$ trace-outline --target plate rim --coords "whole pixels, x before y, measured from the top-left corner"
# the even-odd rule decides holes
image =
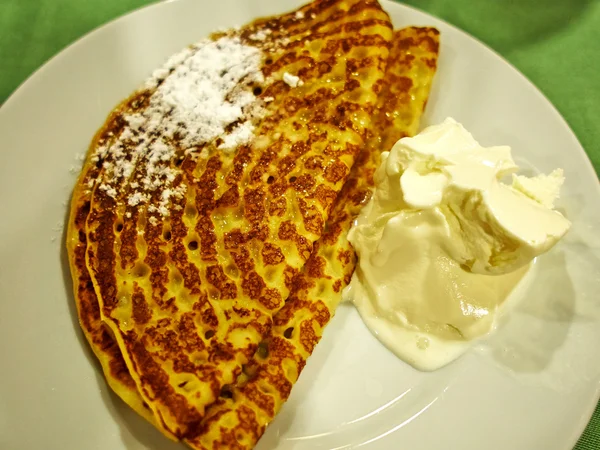
[[[415,13],[429,17],[442,23],[454,32],[475,42],[494,57],[498,59],[516,75],[523,80],[539,99],[543,101],[556,119],[569,131],[570,137],[576,145],[578,151],[583,158],[587,173],[585,176],[596,180],[596,196],[600,198],[600,179],[589,156],[578,137],[564,117],[557,108],[541,90],[538,86],[502,55],[478,38],[441,18],[419,8],[394,0],[379,0],[384,10],[391,8],[406,9]],[[194,0],[153,0],[151,3],[137,7],[96,26],[79,37],[55,53],[25,78],[17,86],[0,106],[0,121],[4,119],[7,110],[11,109],[12,105],[18,102],[21,96],[38,77],[53,66],[60,63],[73,49],[85,44],[90,36],[100,31],[114,26],[120,22],[149,9],[167,7],[171,3],[191,2]],[[575,446],[581,437],[600,402],[600,378],[596,381],[595,392],[586,405],[585,411],[581,413],[571,435],[571,448]],[[309,0],[305,0],[301,2],[306,4]]]

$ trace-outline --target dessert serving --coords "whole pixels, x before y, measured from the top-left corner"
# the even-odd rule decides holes
[[[287,399],[344,295],[353,300],[368,326],[392,351],[416,367],[427,370],[446,364],[461,352],[439,356],[442,345],[463,350],[468,341],[491,330],[494,312],[521,278],[533,258],[547,250],[568,230],[569,222],[552,208],[562,173],[535,179],[516,176],[510,188],[498,180],[516,168],[507,148],[482,149],[459,124],[451,120],[417,134],[437,66],[440,33],[432,27],[409,27],[394,31],[388,15],[376,0],[317,0],[285,15],[256,20],[240,28],[220,31],[172,56],[135,92],[114,109],[94,137],[73,193],[66,241],[80,324],[111,388],[121,399],[169,438],[199,449],[252,449]]]

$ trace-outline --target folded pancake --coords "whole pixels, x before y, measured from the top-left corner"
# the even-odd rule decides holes
[[[238,30],[216,35],[177,54],[138,91],[111,115],[94,142],[73,200],[68,242],[82,328],[100,360],[112,388],[143,416],[152,411],[156,425],[168,436],[194,440],[206,408],[234,384],[272,326],[272,318],[283,305],[295,278],[306,262],[367,135],[388,54],[392,25],[376,1],[320,0],[281,17],[260,20]],[[122,360],[101,341],[112,334],[121,352]],[[132,392],[132,379],[140,397]],[[97,325],[98,313],[105,328]]]
[[[228,394],[210,407],[203,422],[202,433],[191,442],[192,447],[200,449],[249,449],[253,447],[288,397],[295,382],[341,300],[341,291],[349,282],[355,266],[355,254],[347,239],[347,234],[353,220],[370,197],[374,172],[379,163],[380,152],[391,148],[397,139],[415,134],[428,97],[431,84],[436,68],[439,44],[439,32],[432,28],[407,28],[395,32],[373,126],[374,132],[354,166],[348,180],[335,203],[324,233],[315,245],[310,258],[299,276],[295,278],[291,296],[274,318],[274,326],[268,339],[263,340],[252,362],[246,364],[235,385],[230,387]]]

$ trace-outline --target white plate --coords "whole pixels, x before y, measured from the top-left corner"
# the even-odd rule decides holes
[[[600,230],[599,183],[580,144],[551,104],[522,75],[486,47],[460,31],[425,14],[388,1],[384,5],[397,25],[434,25],[442,31],[442,44],[439,71],[424,122],[435,123],[450,115],[465,124],[484,145],[509,144],[525,167],[547,172],[556,167],[564,167],[567,180],[560,203],[574,227],[565,240],[541,260],[522,301],[494,335],[456,363],[432,374],[419,373],[396,359],[370,335],[351,306],[341,306],[286,405],[258,445],[259,449],[343,449],[363,446],[371,449],[570,450],[586,423],[599,395],[600,365],[597,348],[600,337],[600,249],[594,234]],[[207,2],[184,0],[153,5],[117,20],[93,32],[58,55],[34,75],[0,109],[1,164],[0,177],[0,449],[184,449],[164,439],[109,391],[78,327],[63,246],[62,227],[78,159],[111,108],[134,89],[167,56],[218,27],[241,24],[257,16],[282,12],[298,6],[298,1],[222,0]]]

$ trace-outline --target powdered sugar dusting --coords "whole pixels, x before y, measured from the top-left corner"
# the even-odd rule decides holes
[[[265,29],[261,29],[250,35],[249,34],[249,39],[259,41],[263,41],[267,38],[268,34],[269,36],[272,32],[273,31],[267,28]]]
[[[189,147],[207,142],[224,133],[227,126],[243,118],[243,110],[255,101],[255,97],[248,92],[238,92],[228,97],[243,79],[253,82],[261,83],[265,80],[260,70],[261,53],[257,48],[243,45],[238,38],[225,37],[215,41],[205,41],[195,45],[195,52],[183,64],[179,65],[157,90],[157,95],[152,97],[151,104],[157,109],[156,113],[165,113],[171,110],[171,120],[167,121],[163,135],[173,136],[176,131],[182,133],[184,146]],[[186,124],[182,130],[180,123]]]
[[[241,145],[250,143],[254,137],[254,121],[264,115],[263,102],[249,91],[251,85],[263,83],[264,79],[261,69],[262,53],[258,48],[243,44],[239,37],[226,36],[216,40],[205,40],[187,48],[170,58],[164,66],[154,72],[143,88],[153,91],[143,112],[124,114],[125,128],[109,143],[101,143],[92,157],[93,162],[103,161],[104,172],[98,188],[114,199],[129,181],[129,195],[125,202],[128,207],[137,207],[150,202],[151,198],[156,199],[148,210],[166,216],[171,198],[182,198],[185,193],[185,187],[175,182],[180,169],[172,164],[175,159],[187,154],[194,156],[203,145],[221,137],[218,149],[225,152],[231,152]],[[264,40],[269,33],[263,30],[254,34],[255,39]]]
[[[285,72],[283,75],[283,81],[287,84],[292,87],[302,86],[304,84],[302,80],[299,77],[289,73],[290,72]]]

